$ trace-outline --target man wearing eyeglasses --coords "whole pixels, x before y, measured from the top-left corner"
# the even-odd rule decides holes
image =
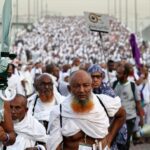
[[[35,82],[35,88],[37,92],[37,93],[32,96],[28,99],[29,101],[29,113],[30,113],[45,126],[46,130],[48,125],[49,119],[49,114],[52,107],[58,104],[62,101],[63,97],[63,96],[60,95],[56,89],[56,88],[53,84],[53,82],[49,74],[48,73],[44,73],[37,77],[37,78]]]

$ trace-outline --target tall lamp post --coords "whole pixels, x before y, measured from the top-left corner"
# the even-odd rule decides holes
[[[126,17],[125,15],[126,19],[125,17],[126,22],[126,26],[128,26],[128,0],[126,0],[126,11],[125,9]]]
[[[122,20],[122,0],[119,0],[119,17],[121,23]]]
[[[30,0],[28,0],[28,23],[30,23]]]
[[[18,0],[16,0],[16,32],[18,32],[18,26],[19,14],[19,9],[18,11],[19,6],[17,5],[19,5]]]
[[[114,0],[114,15],[117,19],[117,9],[116,4],[117,4],[116,0]]]
[[[46,17],[48,14],[48,1],[46,0]]]
[[[34,6],[33,4],[34,14],[34,18],[36,21],[36,0],[34,0]]]
[[[41,0],[41,16],[42,18],[44,14],[43,10],[43,6],[44,0]]]
[[[138,29],[138,22],[137,9],[137,0],[134,1],[135,9],[135,33],[137,33]]]
[[[36,7],[37,14],[37,18],[39,21],[39,0],[37,0],[37,9]]]
[[[108,15],[110,15],[110,0],[107,0],[107,5]]]

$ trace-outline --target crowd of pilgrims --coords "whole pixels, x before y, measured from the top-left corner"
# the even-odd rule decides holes
[[[88,63],[100,63],[105,62],[110,58],[116,60],[127,59],[132,61],[132,57],[131,48],[129,42],[129,38],[131,33],[130,29],[126,27],[122,24],[116,19],[112,17],[110,23],[110,32],[106,34],[102,34],[102,40],[100,40],[99,33],[89,31],[87,24],[83,16],[81,17],[68,17],[50,16],[41,19],[37,22],[33,24],[33,26],[28,29],[21,30],[17,35],[16,39],[16,43],[14,45],[13,50],[17,53],[19,58],[21,62],[26,64],[32,58],[32,62],[38,61],[42,61],[44,64],[47,63],[65,64],[67,63],[71,64],[73,57],[79,57],[81,62]],[[148,44],[144,42],[139,38],[137,38],[138,44],[142,52],[144,51],[142,58],[145,61],[149,60],[149,54],[150,50]]]
[[[150,85],[149,66],[145,64],[148,62],[150,50],[147,44],[137,39],[140,48],[143,52],[142,54],[141,65],[137,67],[133,57],[132,59],[131,47],[129,43],[129,37],[132,32],[114,18],[111,18],[110,30],[110,34],[102,33],[102,40],[100,40],[99,33],[88,31],[84,17],[62,17],[54,16],[52,17],[46,17],[33,24],[32,29],[23,30],[18,33],[15,43],[12,50],[17,54],[17,58],[10,63],[8,69],[8,85],[16,90],[19,98],[19,94],[26,96],[27,100],[28,114],[34,116],[37,121],[43,124],[45,130],[39,125],[40,132],[44,132],[46,137],[34,134],[34,129],[29,130],[33,135],[31,142],[35,140],[40,141],[39,147],[43,150],[45,149],[41,142],[46,143],[47,136],[46,131],[48,127],[50,110],[56,105],[60,104],[70,93],[68,86],[69,84],[69,78],[76,70],[84,70],[91,74],[92,79],[101,79],[101,83],[92,92],[99,94],[101,93],[112,96],[118,95],[121,97],[125,95],[120,95],[115,87],[113,87],[114,83],[118,78],[117,68],[120,67],[126,66],[128,73],[128,81],[134,83],[137,90],[137,94],[142,108],[142,112],[144,119],[144,124],[150,124]],[[53,97],[53,101],[46,100],[44,96],[40,95],[43,85],[42,81],[44,80],[45,76],[50,78],[51,80],[50,86]],[[14,129],[20,133],[19,130],[27,130],[27,124],[21,123],[15,126],[16,121],[14,124]],[[135,119],[133,132],[135,132],[139,130],[140,115],[135,115]],[[133,144],[145,142],[145,139],[141,138],[135,138],[133,133],[132,137]],[[93,70],[97,71],[99,74],[92,77]],[[132,111],[125,103],[125,111]],[[28,123],[34,126],[34,124],[29,118]],[[20,137],[18,140],[23,142],[24,139]],[[32,143],[30,147],[35,146],[35,142]],[[15,148],[21,146],[16,144],[14,147]]]

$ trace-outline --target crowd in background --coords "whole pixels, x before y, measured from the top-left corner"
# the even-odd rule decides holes
[[[87,63],[101,63],[105,62],[110,58],[114,60],[118,60],[125,59],[132,61],[132,54],[129,42],[129,38],[131,33],[131,31],[122,24],[116,19],[112,17],[110,21],[110,32],[107,34],[102,34],[102,41],[100,40],[99,33],[89,31],[84,17],[65,17],[52,16],[46,17],[41,19],[37,22],[33,24],[33,27],[29,30],[25,29],[18,33],[15,44],[13,49],[18,56],[22,63],[27,63],[27,61],[32,60],[33,62],[42,60],[43,64],[52,62],[53,63],[62,64],[71,63],[74,57],[79,57],[82,62]],[[148,63],[149,57],[149,53],[150,49],[147,43],[142,43],[142,40],[138,38],[138,46],[141,48],[143,61]]]
[[[124,135],[123,140],[128,139],[127,149],[129,149],[129,147],[132,135],[134,144],[142,143],[149,139],[144,139],[140,137],[136,137],[133,133],[139,131],[139,128],[145,124],[150,124],[150,82],[149,67],[150,49],[147,43],[137,39],[141,52],[141,65],[137,66],[132,56],[131,47],[129,41],[131,31],[124,26],[114,18],[111,18],[110,27],[110,33],[106,34],[102,33],[102,39],[101,41],[98,33],[89,31],[86,25],[86,23],[83,17],[54,17],[49,17],[43,18],[33,25],[32,29],[24,30],[19,33],[13,48],[13,52],[17,53],[17,58],[10,63],[8,67],[8,86],[16,89],[18,96],[15,98],[16,104],[20,99],[25,98],[19,95],[25,95],[27,102],[23,105],[28,108],[28,113],[35,117],[38,121],[43,124],[46,130],[48,129],[49,117],[51,109],[54,105],[58,105],[70,94],[69,85],[70,76],[75,72],[79,70],[85,70],[91,75],[93,82],[93,93],[109,95],[111,97],[120,96],[121,100],[126,99],[126,104],[122,103],[128,115],[126,122],[127,126],[133,129],[126,137],[125,131],[126,127],[124,127],[120,133]],[[128,96],[120,92],[116,91],[125,88],[120,86],[122,82],[129,83],[132,81],[134,83],[136,91],[135,96],[131,89]],[[41,139],[36,139],[42,142],[47,143],[46,131],[39,125],[44,134],[41,133]],[[118,89],[113,88],[114,82],[119,79]],[[136,98],[137,103],[134,104],[129,102],[130,96],[132,100]],[[137,111],[130,108],[130,104],[138,107]],[[123,150],[122,149],[123,143],[119,143],[118,150]],[[17,128],[18,134],[20,134],[22,125]],[[31,146],[35,145],[34,137],[28,133],[34,142]],[[14,123],[17,127],[19,121],[15,119]],[[49,89],[48,93],[43,87],[45,86]],[[97,80],[101,80],[101,81],[97,87]],[[39,147],[44,150],[44,147],[40,145]],[[12,110],[15,104],[12,102]],[[20,146],[15,142],[15,146]],[[34,132],[36,136],[36,129]],[[25,141],[23,138],[21,142]],[[20,142],[19,138],[17,142]]]

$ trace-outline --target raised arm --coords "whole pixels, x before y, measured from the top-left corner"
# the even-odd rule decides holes
[[[0,139],[3,143],[5,145],[10,145],[14,144],[16,138],[13,126],[13,124],[10,111],[10,107],[9,102],[4,102],[4,120],[0,125],[1,125],[0,128]]]

